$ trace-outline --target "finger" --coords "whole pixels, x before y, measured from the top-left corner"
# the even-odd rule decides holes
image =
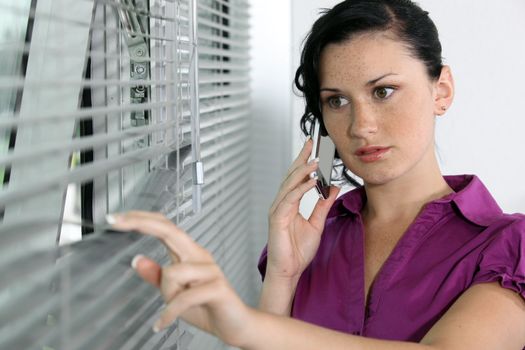
[[[291,165],[288,170],[286,176],[287,176],[292,173],[295,169],[301,165],[305,164],[308,160],[310,156],[313,146],[313,141],[312,141],[310,136],[308,136],[300,152]]]
[[[309,157],[310,157],[313,146],[313,142],[310,137],[308,137],[299,154],[288,169],[285,177],[282,182],[283,183],[288,179],[293,172],[301,166],[305,165],[308,161]]]
[[[141,255],[136,255],[133,259],[131,264],[133,268],[142,279],[154,286],[158,288],[160,287],[161,278],[162,274],[162,270],[161,266],[154,261],[146,257]]]
[[[331,185],[328,199],[323,200],[319,199],[316,204],[308,221],[309,221],[311,225],[319,230],[323,230],[326,218],[330,209],[337,198],[338,193],[340,192],[340,188]]]
[[[283,181],[282,182],[278,192],[277,198],[274,201],[269,211],[271,215],[274,212],[275,208],[279,203],[282,199],[282,196],[279,196],[280,193],[283,192],[283,184],[288,180],[290,176],[296,169],[302,165],[305,165],[309,158],[312,150],[313,145],[313,141],[312,141],[310,136],[308,136],[299,154],[289,168]],[[303,180],[307,181],[307,178]]]
[[[286,195],[276,208],[275,213],[278,213],[283,216],[287,216],[287,215],[291,210],[295,210],[299,205],[300,200],[301,200],[305,193],[315,187],[317,179],[311,179],[306,182],[300,185]]]
[[[166,301],[170,301],[182,290],[206,283],[223,276],[222,272],[216,264],[205,263],[207,264],[195,263],[179,263],[181,264],[169,265],[162,270],[162,286],[161,291],[163,296]]]
[[[157,332],[167,327],[171,324],[184,312],[193,307],[203,305],[209,303],[217,298],[217,292],[222,287],[222,283],[220,279],[218,279],[201,285],[187,289],[181,292],[167,304],[160,317],[153,327],[154,332]]]
[[[310,174],[316,170],[317,170],[318,166],[319,159],[314,159],[308,163],[299,167],[283,182],[279,191],[270,209],[270,215],[272,215],[277,207],[286,195],[302,183],[308,182],[310,179]]]
[[[113,228],[120,230],[131,230],[158,238],[165,244],[172,254],[172,258],[176,261],[214,261],[206,251],[193,241],[191,237],[160,213],[156,213],[139,211],[131,211],[123,214],[113,214],[108,221],[112,221]]]
[[[280,188],[286,190],[287,188],[294,187],[301,181],[307,180],[311,177],[309,175],[316,170],[317,170],[319,162],[319,158],[317,158],[312,160],[307,163],[303,164],[298,167],[283,181]]]

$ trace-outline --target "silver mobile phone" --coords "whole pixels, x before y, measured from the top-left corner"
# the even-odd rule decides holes
[[[329,191],[331,183],[331,177],[333,166],[333,162],[336,148],[329,136],[324,136],[322,135],[320,123],[316,120],[313,127],[313,146],[309,161],[319,157],[319,165],[317,171],[310,173],[311,178],[317,177],[316,189],[321,199],[327,199],[329,195]]]

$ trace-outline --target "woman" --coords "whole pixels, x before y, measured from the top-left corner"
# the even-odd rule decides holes
[[[525,344],[525,216],[503,214],[481,182],[474,176],[442,177],[434,153],[435,117],[444,114],[453,101],[454,84],[450,68],[441,64],[441,48],[436,29],[427,14],[409,0],[347,0],[323,15],[314,25],[305,45],[295,83],[306,97],[306,110],[302,120],[303,131],[313,119],[318,119],[335,144],[338,156],[349,170],[363,180],[363,186],[336,199],[339,190],[333,187],[327,200],[319,201],[308,221],[298,213],[299,201],[316,183],[307,176],[318,167],[315,161],[307,162],[313,143],[308,140],[291,167],[270,210],[270,228],[268,246],[261,259],[260,269],[265,277],[259,310],[250,309],[239,300],[208,253],[166,219],[157,214],[137,212],[112,217],[116,229],[135,230],[161,238],[172,253],[173,264],[162,269],[154,262],[144,257],[136,257],[132,264],[142,278],[160,288],[167,305],[154,329],[161,330],[179,316],[233,345],[248,349],[470,349],[522,349]]]

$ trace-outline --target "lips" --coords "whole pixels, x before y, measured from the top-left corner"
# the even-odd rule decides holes
[[[362,147],[358,149],[355,153],[356,156],[362,161],[366,163],[374,162],[379,160],[383,158],[386,153],[390,150],[390,147],[374,146],[369,146],[365,147]]]

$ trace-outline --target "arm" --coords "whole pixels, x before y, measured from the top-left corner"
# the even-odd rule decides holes
[[[270,274],[264,280],[259,303],[259,310],[278,315],[287,316],[291,315],[291,310],[293,299],[298,281],[299,277],[291,278],[282,277]]]
[[[316,181],[309,178],[309,174],[317,169],[317,161],[307,163],[312,147],[312,141],[307,140],[302,150],[291,166],[269,211],[269,224],[268,251],[266,273],[260,298],[259,306],[260,310],[278,315],[289,316],[297,284],[302,273],[314,257],[317,251],[327,214],[336,199],[339,189],[331,187],[329,199],[318,201],[308,221],[299,212],[300,201],[304,194],[315,186]]]
[[[286,317],[267,313],[247,307],[235,293],[214,261],[210,254],[168,220],[158,214],[135,212],[116,217],[115,229],[133,230],[154,236],[162,240],[170,252],[173,264],[162,268],[151,260],[143,257],[134,260],[134,266],[140,276],[150,283],[159,288],[167,304],[156,326],[156,330],[162,329],[179,317],[202,329],[219,337],[227,343],[248,350],[328,349],[375,350],[449,350],[480,349],[491,350],[512,349],[521,350],[525,345],[525,302],[521,296],[501,287],[496,283],[486,283],[475,285],[465,292],[433,327],[419,344],[407,342],[379,340],[346,334],[326,329]]]
[[[442,318],[428,333],[419,344],[406,342],[380,340],[345,334],[321,328],[292,319],[260,313],[253,315],[251,331],[243,348],[251,350],[266,349],[278,350],[283,349],[340,349],[365,350],[369,349],[380,350],[425,350],[451,350],[478,349],[495,350],[510,349],[521,350],[525,345],[525,302],[521,296],[494,283],[486,283],[473,286],[462,295]]]
[[[471,287],[460,297],[440,320],[434,326],[421,341],[422,344],[437,345],[441,349],[511,349],[522,350],[525,346],[525,300],[518,294],[508,289],[502,288],[497,282],[477,284]]]

